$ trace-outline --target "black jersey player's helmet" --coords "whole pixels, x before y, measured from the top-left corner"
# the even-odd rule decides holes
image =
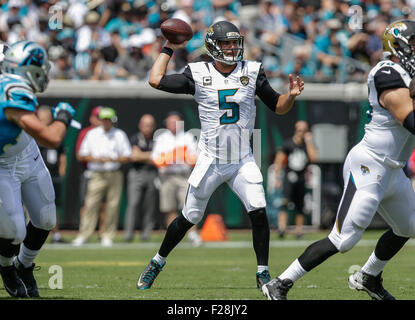
[[[208,28],[207,33],[205,39],[205,46],[207,50],[209,55],[215,60],[231,65],[237,62],[242,60],[243,56],[244,46],[244,37],[240,33],[239,29],[233,24],[227,21],[220,21],[215,23]],[[225,54],[221,46],[221,41],[232,41],[237,40],[237,48],[232,50],[232,54]]]
[[[415,74],[415,21],[407,20],[400,20],[394,22],[387,27],[384,32],[382,38],[383,49],[384,55],[394,55],[399,59],[400,63],[405,70],[409,73],[412,78]]]

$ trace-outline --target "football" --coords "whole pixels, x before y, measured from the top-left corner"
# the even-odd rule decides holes
[[[175,44],[179,44],[192,38],[193,34],[192,27],[184,21],[180,19],[173,18],[165,21],[161,25],[161,31],[164,37],[170,42]]]

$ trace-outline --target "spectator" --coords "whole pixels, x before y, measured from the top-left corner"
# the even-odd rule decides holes
[[[122,79],[126,79],[128,76],[128,72],[123,68],[117,65],[115,61],[117,54],[115,50],[112,50],[108,47],[101,51],[103,54],[103,58],[96,66],[94,70],[94,74],[90,79],[97,80],[101,80]]]
[[[96,128],[102,124],[99,118],[99,112],[104,107],[100,106],[95,106],[92,110],[89,117],[89,121],[90,125],[88,127],[84,128],[79,132],[76,143],[75,148],[76,157],[80,162],[80,157],[79,152],[82,142],[88,132],[92,129]],[[80,208],[80,216],[82,216],[85,209],[84,205],[88,182],[91,177],[92,173],[87,166],[87,162],[81,160],[82,168],[82,173],[80,176],[79,194]],[[99,217],[100,215],[101,224],[104,218],[105,208],[105,204],[101,203]]]
[[[167,2],[163,2],[159,4],[159,6],[158,11],[151,14],[151,19],[149,16],[150,27],[154,29],[159,29],[162,23],[170,18],[170,17],[174,12],[174,8]]]
[[[83,52],[89,49],[101,49],[111,45],[111,38],[109,33],[104,29],[99,26],[98,23],[100,16],[97,12],[91,10],[85,17],[84,25],[77,30],[77,35],[76,52]]]
[[[66,171],[66,156],[63,144],[61,144],[56,148],[48,148],[38,144],[41,155],[46,166],[50,173],[55,193],[55,203],[57,208],[56,213],[56,220],[59,221],[58,216],[58,212],[62,207],[63,202],[62,188],[63,181]],[[37,110],[37,116],[42,123],[48,126],[54,121],[50,107],[46,105],[41,105]],[[59,225],[57,222],[56,225],[50,232],[52,243],[65,243],[67,242],[63,239],[59,230]]]
[[[156,185],[156,180],[158,176],[157,168],[151,160],[151,154],[154,142],[153,135],[155,128],[155,120],[153,116],[149,114],[145,114],[140,119],[138,125],[138,132],[131,136],[130,141],[132,146],[131,163],[132,165],[128,173],[128,202],[124,227],[124,238],[126,242],[132,242],[134,235],[136,216],[140,215],[142,217],[141,222],[142,226],[141,241],[148,241],[155,224],[155,218],[158,211],[158,191]]]
[[[284,18],[279,9],[271,0],[262,0],[261,3],[260,12],[259,16],[257,20],[256,27],[258,35],[262,41],[273,45],[277,45],[281,36],[287,29]]]
[[[295,60],[291,61],[283,67],[283,73],[288,76],[290,74],[296,74],[300,75],[305,79],[310,79],[315,76],[316,72],[316,60],[314,56],[313,50],[311,46],[306,45],[302,46],[294,47],[293,54]]]
[[[145,55],[142,49],[144,44],[140,35],[134,35],[129,38],[128,45],[128,49],[126,53],[122,56],[117,59],[117,65],[127,71],[129,75],[129,79],[139,80],[143,80],[147,78],[148,72],[152,66],[153,60],[149,55]]]
[[[181,0],[179,1],[180,5],[179,10],[175,11],[175,12],[172,17],[173,18],[181,19],[190,25],[191,23],[193,12],[193,0]]]
[[[87,50],[89,51],[78,53],[75,57],[74,62],[74,66],[76,78],[83,80],[100,80],[101,76],[102,64],[104,63],[102,55],[99,50]]]
[[[106,212],[103,231],[101,235],[101,244],[104,246],[112,246],[114,237],[117,230],[119,211],[119,207],[123,185],[123,175],[120,169],[122,164],[127,163],[131,154],[131,147],[127,136],[123,130],[113,127],[117,121],[117,117],[114,109],[106,107],[100,110],[99,117],[102,121],[102,125],[89,131],[82,142],[79,153],[79,160],[87,162],[88,169],[92,171],[92,175],[88,183],[85,201],[85,210],[81,217],[79,233],[73,244],[77,246],[83,245],[94,232],[98,221],[98,213],[100,204],[104,196],[106,197]]]
[[[183,126],[183,118],[181,114],[177,112],[170,112],[165,119],[166,130],[155,138],[155,142],[151,157],[153,161],[158,168],[161,182],[160,195],[160,208],[161,212],[165,213],[166,221],[166,226],[169,226],[172,221],[178,216],[177,212],[183,210],[188,184],[187,180],[196,161],[197,147],[196,143],[192,134],[185,132]],[[195,225],[189,230],[188,235],[189,240],[195,245],[199,245],[201,241]]]
[[[278,219],[278,231],[281,238],[283,238],[285,234],[288,219],[287,212],[289,210],[295,212],[295,221],[296,225],[295,232],[297,239],[303,238],[303,230],[304,218],[303,211],[305,191],[305,175],[308,163],[317,162],[317,151],[314,145],[311,132],[309,131],[307,122],[303,121],[298,121],[295,125],[295,131],[293,137],[284,141],[282,148],[277,153],[274,162],[275,166],[276,186],[278,188],[282,187],[283,193],[283,200],[282,209],[279,214]],[[284,179],[281,184],[282,170],[285,166]]]
[[[115,31],[120,35],[121,39],[126,40],[131,34],[136,32],[138,33],[142,30],[133,30],[133,26],[131,22],[132,9],[130,4],[127,2],[123,2],[120,9],[118,12],[117,16],[110,20],[105,26],[105,30],[112,34]]]
[[[57,57],[53,64],[51,64],[51,69],[49,75],[50,79],[54,79],[65,80],[73,79],[74,75],[74,70],[71,66],[71,64],[69,59],[69,55],[61,46],[61,49],[60,49]]]

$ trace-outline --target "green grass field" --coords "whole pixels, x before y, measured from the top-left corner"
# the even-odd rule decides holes
[[[186,239],[171,253],[165,267],[150,290],[137,291],[136,286],[137,277],[157,251],[165,232],[156,232],[148,243],[135,242],[128,244],[122,243],[120,237],[112,248],[102,248],[94,237],[90,244],[80,248],[76,248],[69,244],[57,245],[48,243],[41,252],[36,262],[42,268],[35,273],[38,283],[41,297],[45,299],[120,300],[250,300],[265,299],[256,287],[255,279],[256,263],[249,231],[229,231],[230,240],[223,243],[207,243],[198,248],[192,248]],[[344,254],[337,254],[298,281],[290,292],[288,298],[295,300],[368,300],[366,293],[349,290],[347,283],[350,268],[355,265],[362,265],[373,250],[377,238],[381,235],[383,231],[367,231],[359,244],[349,252]],[[415,299],[415,276],[413,269],[415,262],[415,242],[410,241],[388,265],[384,271],[384,286],[398,299],[411,300]],[[271,236],[270,263],[271,276],[276,276],[294,260],[314,240],[322,239],[328,232],[308,233],[303,240],[297,241],[289,234],[285,240],[279,240],[274,232]],[[62,266],[63,276],[63,289],[50,289],[49,280],[54,275],[49,273],[49,268],[54,265]],[[0,298],[10,298],[4,288],[0,284]]]

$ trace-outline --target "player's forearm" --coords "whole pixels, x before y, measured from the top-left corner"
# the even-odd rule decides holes
[[[157,89],[163,76],[166,74],[167,66],[170,60],[170,56],[164,52],[160,53],[153,66],[150,72],[149,81],[149,83],[152,87]]]
[[[40,144],[48,148],[57,148],[62,141],[66,133],[66,127],[64,123],[59,121],[54,121],[50,126],[45,126],[41,129],[29,127],[23,129],[36,140]]]
[[[293,105],[295,100],[295,96],[293,96],[288,93],[281,95],[280,96],[276,105],[275,112],[277,114],[282,115],[286,113],[291,109]]]

